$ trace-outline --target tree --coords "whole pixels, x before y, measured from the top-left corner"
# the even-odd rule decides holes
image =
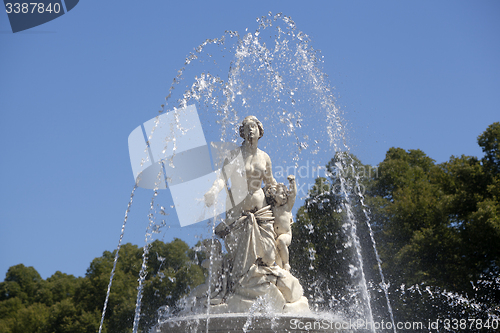
[[[325,306],[340,304],[353,293],[350,281],[357,276],[348,274],[356,264],[356,253],[350,245],[349,221],[354,219],[368,282],[372,282],[372,301],[381,305],[381,297],[375,291],[379,281],[376,275],[376,266],[365,222],[369,222],[377,243],[386,280],[391,284],[389,294],[401,296],[392,299],[398,320],[430,319],[445,314],[484,316],[500,303],[500,197],[500,123],[493,123],[477,139],[485,154],[482,160],[471,156],[451,157],[448,162],[437,164],[421,150],[406,150],[391,147],[374,173],[365,177],[367,168],[353,156],[346,154],[337,154],[327,167],[331,175],[327,178],[318,178],[303,207],[299,209],[293,231],[294,239],[290,248],[293,267],[303,268],[297,274],[307,285],[318,286],[317,279],[322,281],[321,291],[311,289],[306,292]],[[474,308],[469,305],[459,306],[450,301],[450,290],[481,303]],[[331,189],[338,188],[342,183],[347,192],[342,193]],[[407,297],[414,292],[423,296]],[[351,218],[346,213],[346,208],[350,208]],[[308,266],[314,266],[314,270],[308,271]]]
[[[483,165],[489,170],[487,171],[493,175],[497,175],[500,174],[500,122],[495,122],[488,127],[486,131],[481,134],[478,138],[478,143],[482,148],[485,155],[483,159]]]
[[[363,209],[368,209],[361,203],[362,193],[368,185],[372,168],[364,165],[354,156],[343,153],[338,153],[326,166],[328,178],[319,177],[310,191],[304,205],[299,208],[295,222],[292,226],[293,239],[290,248],[290,260],[293,272],[306,288],[305,293],[316,307],[325,309],[334,308],[353,318],[364,314],[365,301],[361,294],[360,285],[362,277],[356,243],[362,244],[366,247],[369,241],[369,234],[366,228]],[[363,265],[367,266],[366,270],[371,272],[375,264],[373,252],[363,258]],[[354,216],[349,219],[347,211]],[[355,223],[356,219],[362,223]]]
[[[383,218],[379,221],[381,233],[378,233],[380,252],[384,262],[383,268],[391,282],[397,285],[418,283],[424,281],[434,285],[442,286],[444,281],[450,281],[459,275],[460,259],[454,249],[459,245],[460,241],[456,232],[448,227],[447,214],[447,206],[449,199],[442,190],[436,180],[441,174],[440,168],[420,150],[411,150],[407,152],[399,148],[390,148],[384,161],[379,164],[379,178],[375,179],[370,195],[378,197],[380,206],[375,208]]]
[[[142,327],[148,328],[157,322],[157,312],[160,307],[167,306],[176,310],[178,300],[189,293],[190,289],[204,282],[205,280],[204,272],[196,259],[195,251],[189,247],[186,243],[179,239],[175,240],[167,244],[156,240],[151,247],[151,253],[148,268],[148,279],[144,289],[144,297],[141,322]]]
[[[94,333],[98,331],[110,276],[116,252],[105,251],[102,256],[94,259],[87,270],[86,277],[80,278],[58,272],[44,281],[33,267],[26,267],[22,264],[11,267],[6,276],[5,281],[0,283],[0,333],[29,332],[50,333]],[[147,331],[155,321],[157,316],[156,312],[160,306],[167,305],[174,306],[179,299],[188,293],[190,288],[204,282],[204,274],[196,259],[196,252],[182,241],[177,239],[167,244],[157,240],[151,244],[147,274],[144,284],[143,306],[140,327],[142,331]],[[142,263],[142,249],[133,244],[124,244],[121,248],[120,255],[114,277],[104,324],[103,332],[131,332],[134,318],[139,273]]]
[[[10,267],[6,275],[4,282],[0,283],[0,301],[15,297],[19,298],[24,303],[32,303],[36,300],[38,291],[40,290],[44,281],[36,270],[32,267],[26,267],[22,264]]]

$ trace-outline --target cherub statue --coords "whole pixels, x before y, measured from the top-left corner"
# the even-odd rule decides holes
[[[297,191],[295,176],[289,175],[287,178],[289,182],[289,190],[284,183],[279,183],[275,185],[271,185],[266,192],[266,198],[268,202],[272,207],[273,214],[275,218],[274,225],[274,230],[276,234],[276,245],[279,256],[276,261],[279,266],[288,271],[290,271],[288,247],[291,243],[292,238],[291,225],[293,222],[292,212],[291,211],[295,202]]]

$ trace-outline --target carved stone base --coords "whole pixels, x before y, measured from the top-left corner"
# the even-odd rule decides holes
[[[302,317],[295,315],[280,314],[273,317],[261,315],[249,315],[238,313],[233,314],[215,314],[209,316],[207,331],[207,315],[201,315],[175,318],[164,321],[151,329],[150,333],[198,333],[246,332],[275,333],[288,332],[293,333],[306,332],[310,333],[315,332],[325,332],[347,333],[370,332],[369,330],[358,328],[352,323],[335,320],[313,315]]]

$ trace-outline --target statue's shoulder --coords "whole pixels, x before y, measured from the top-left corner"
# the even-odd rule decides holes
[[[271,160],[268,154],[260,149],[257,150],[259,155],[263,157],[266,161],[270,162]]]

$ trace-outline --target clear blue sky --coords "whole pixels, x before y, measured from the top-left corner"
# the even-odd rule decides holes
[[[345,114],[350,148],[364,163],[377,164],[382,161],[388,148],[420,149],[439,163],[448,160],[451,155],[483,156],[475,138],[490,124],[500,120],[500,1],[257,1],[247,2],[225,1],[105,1],[83,0],[70,12],[55,20],[24,32],[12,34],[6,13],[0,13],[0,149],[2,190],[0,196],[0,274],[3,278],[9,267],[20,263],[35,267],[44,279],[58,271],[82,277],[92,259],[116,247],[124,214],[134,182],[128,154],[127,139],[130,132],[141,123],[155,116],[187,54],[206,39],[223,36],[225,30],[256,31],[256,18],[271,12],[291,16],[299,29],[311,37],[313,47],[320,50],[324,58],[323,68],[335,90],[338,105]],[[123,241],[143,245],[147,220],[147,208],[151,193],[139,189]],[[192,242],[196,229],[181,229],[174,226],[169,237],[184,237]]]

